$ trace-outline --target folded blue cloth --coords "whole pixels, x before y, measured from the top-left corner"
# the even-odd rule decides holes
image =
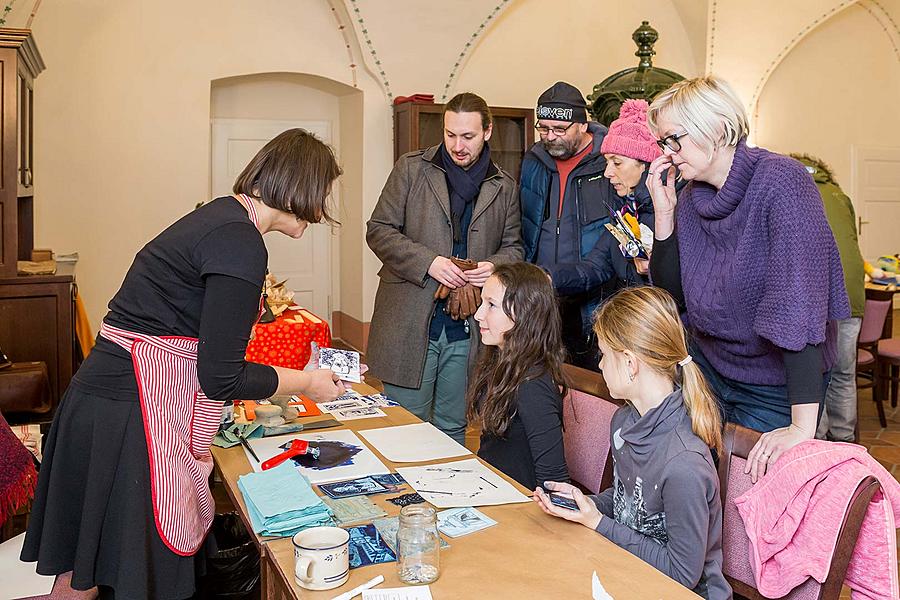
[[[305,528],[322,525],[333,525],[333,513],[314,492],[307,478],[297,470],[291,461],[287,461],[276,467],[266,471],[250,473],[239,477],[238,484],[248,508],[249,516],[254,532],[264,536],[290,536]]]

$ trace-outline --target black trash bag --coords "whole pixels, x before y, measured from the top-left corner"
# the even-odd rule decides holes
[[[201,579],[196,597],[202,599],[211,599],[248,600],[260,597],[260,553],[236,512],[216,514],[213,521],[211,532],[215,540],[217,551],[208,557],[206,563],[206,573]]]

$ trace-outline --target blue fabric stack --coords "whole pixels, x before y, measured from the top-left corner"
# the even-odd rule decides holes
[[[303,529],[323,525],[334,525],[333,513],[314,492],[308,479],[296,469],[291,460],[287,461],[272,469],[240,476],[238,486],[243,495],[254,532],[263,536],[291,536]]]

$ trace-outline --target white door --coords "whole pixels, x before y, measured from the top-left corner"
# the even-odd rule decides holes
[[[295,240],[277,232],[271,232],[264,236],[269,256],[269,270],[279,281],[288,280],[287,287],[295,291],[294,301],[330,322],[332,281],[331,229],[328,225],[316,224],[310,225],[300,240]],[[326,143],[331,144],[331,123],[326,121],[278,121],[247,119],[213,119],[211,140],[212,150],[212,198],[231,194],[234,181],[246,165],[265,144],[281,132],[291,128],[302,128],[314,134]],[[334,194],[339,189],[335,185]]]
[[[853,200],[858,214],[858,230],[861,250],[865,259],[872,261],[882,255],[900,253],[900,147],[852,147],[852,178],[854,194]]]

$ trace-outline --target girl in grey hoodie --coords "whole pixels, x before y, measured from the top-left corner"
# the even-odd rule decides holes
[[[569,483],[544,482],[546,489],[572,498],[578,509],[566,509],[552,503],[546,491],[537,486],[534,499],[546,513],[585,525],[709,600],[731,599],[733,593],[722,573],[722,520],[719,482],[709,448],[722,452],[720,413],[715,400],[700,371],[687,352],[685,334],[673,298],[661,288],[637,287],[620,291],[597,311],[593,320],[601,354],[600,366],[611,396],[629,401],[612,417],[610,434],[614,469],[614,485],[596,496],[586,496]]]

